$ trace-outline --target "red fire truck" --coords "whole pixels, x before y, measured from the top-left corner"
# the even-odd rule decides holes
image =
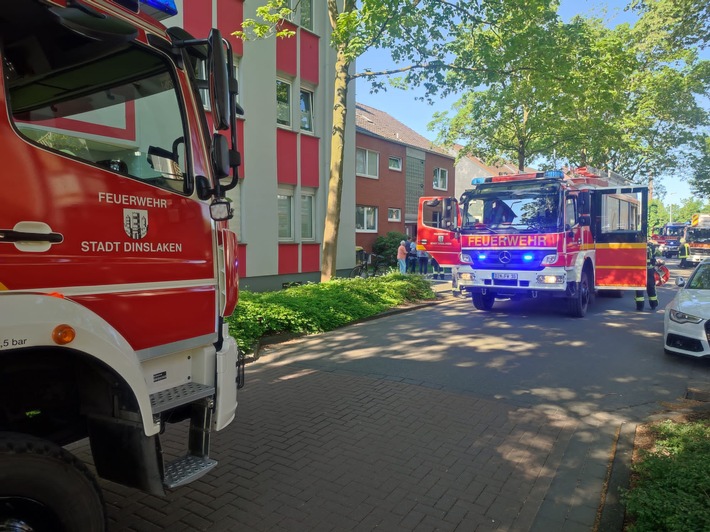
[[[650,240],[653,244],[657,246],[658,252],[663,256],[669,258],[678,255],[680,245],[680,241],[684,235],[686,224],[677,222],[671,222],[660,228],[657,233],[651,235]]]
[[[422,197],[419,204],[417,245],[425,249],[442,265],[453,267],[456,285],[461,292],[471,295],[474,306],[480,310],[490,310],[497,299],[557,297],[566,300],[572,316],[583,317],[597,290],[608,290],[620,296],[622,289],[644,289],[646,282],[646,265],[647,187],[626,185],[616,176],[600,177],[599,172],[585,167],[568,174],[559,171],[476,178],[460,198]]]
[[[194,480],[217,464],[210,456],[210,433],[225,428],[235,416],[238,386],[243,384],[243,360],[225,322],[237,303],[237,237],[227,226],[232,210],[224,192],[237,184],[236,90],[229,45],[214,28],[208,38],[196,39],[180,28],[166,29],[157,19],[176,13],[172,0],[24,0],[0,6],[0,53],[2,57],[0,142],[0,429],[0,530],[96,531],[106,527],[102,495],[90,470],[64,448],[88,437],[96,473],[102,478],[154,494]],[[163,453],[160,436],[169,425],[184,421],[189,426],[184,453]]]

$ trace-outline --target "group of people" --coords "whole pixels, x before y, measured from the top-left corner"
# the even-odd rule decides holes
[[[418,273],[424,275],[428,273],[428,268],[430,259],[432,265],[435,279],[438,278],[443,279],[443,270],[436,260],[432,257],[424,250],[418,250],[410,235],[406,240],[401,241],[397,251],[397,258],[400,274],[413,273]]]

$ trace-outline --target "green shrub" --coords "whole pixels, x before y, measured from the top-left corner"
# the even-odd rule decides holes
[[[397,250],[402,240],[406,240],[407,236],[406,234],[398,232],[389,232],[384,236],[378,236],[373,245],[373,253],[380,255],[383,257],[387,265],[395,265],[397,262]]]
[[[637,532],[654,531],[671,531],[710,530],[710,442],[710,420],[703,420],[690,423],[663,422],[653,428],[656,434],[656,449],[652,452],[644,452],[641,460],[633,469],[637,476],[637,481],[631,490],[624,493],[623,499],[633,523],[630,529]]]
[[[435,299],[435,295],[428,281],[418,276],[393,274],[378,277],[345,279],[336,279],[327,283],[310,283],[274,292],[241,292],[238,306],[232,316],[228,318],[230,332],[237,342],[241,350],[247,353],[253,351],[258,340],[263,336],[284,333],[299,335],[329,331],[360,319],[370,317],[406,302]]]

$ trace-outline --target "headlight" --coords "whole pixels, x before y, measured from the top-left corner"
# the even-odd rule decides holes
[[[469,273],[460,273],[459,275],[459,279],[462,280],[470,281],[474,278],[473,274]]]
[[[558,255],[556,254],[549,254],[551,255],[547,255],[542,259],[541,264],[544,265],[548,265],[556,263],[558,259]]]
[[[473,263],[473,261],[471,257],[468,253],[460,253],[460,262],[469,264]]]
[[[565,283],[565,275],[538,275],[536,278],[537,282],[541,284],[560,284]]]
[[[703,318],[687,314],[678,310],[670,309],[669,316],[672,321],[682,324],[685,323],[689,323],[698,324],[702,322]]]

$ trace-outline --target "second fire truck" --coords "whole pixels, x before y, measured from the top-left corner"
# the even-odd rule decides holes
[[[567,175],[560,171],[476,178],[460,198],[422,197],[419,204],[417,244],[428,251],[441,265],[453,266],[459,291],[471,296],[473,304],[479,310],[490,310],[497,299],[558,298],[565,300],[570,316],[584,317],[597,290],[612,291],[645,289],[646,277],[647,187],[628,185],[615,176],[601,177],[600,172],[590,168],[579,168]]]

